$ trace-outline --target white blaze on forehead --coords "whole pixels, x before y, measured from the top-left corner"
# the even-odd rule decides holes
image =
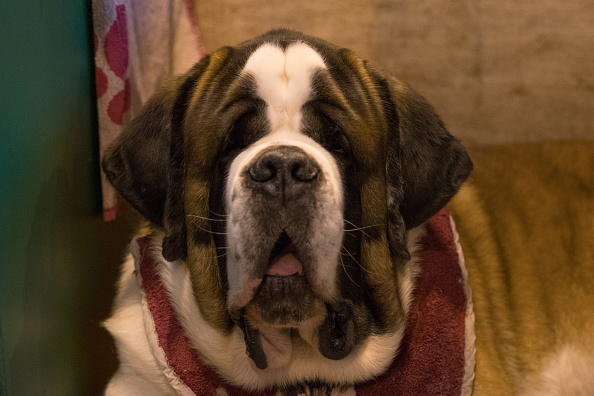
[[[271,133],[286,128],[296,133],[300,130],[301,114],[301,108],[311,96],[311,78],[317,70],[326,69],[323,59],[315,50],[303,43],[298,42],[288,46],[285,50],[271,43],[264,44],[251,55],[244,68],[243,72],[251,75],[255,79],[258,95],[267,103],[267,113],[271,126]]]

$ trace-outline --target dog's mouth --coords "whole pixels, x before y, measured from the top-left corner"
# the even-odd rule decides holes
[[[303,266],[298,256],[297,248],[285,230],[279,236],[272,249],[270,254],[269,263],[266,271],[265,276],[280,276],[303,275]]]
[[[252,299],[246,308],[252,321],[262,321],[268,324],[287,326],[295,325],[309,318],[314,310],[313,307],[317,299],[307,279],[302,261],[299,254],[299,250],[289,235],[284,230],[279,236],[271,251],[269,260],[261,283],[255,291]]]
[[[315,294],[307,277],[312,263],[299,252],[303,251],[283,229],[272,247],[268,259],[255,276],[244,285],[244,290],[249,290],[241,296],[245,298],[244,305],[238,305],[229,312],[235,324],[243,330],[246,346],[246,351],[258,368],[279,367],[287,365],[292,355],[293,341],[304,325],[309,322],[310,333],[322,323],[326,315],[326,305]]]
[[[241,290],[232,301],[229,312],[233,321],[243,332],[246,344],[246,351],[258,368],[281,367],[287,364],[291,359],[294,342],[308,344],[329,359],[338,360],[347,356],[355,346],[355,335],[352,303],[343,299],[334,297],[328,290],[329,281],[320,277],[320,267],[332,265],[327,261],[320,261],[318,257],[309,254],[311,241],[283,229],[274,242],[270,244],[270,251],[245,281]],[[324,258],[332,260],[331,254]]]

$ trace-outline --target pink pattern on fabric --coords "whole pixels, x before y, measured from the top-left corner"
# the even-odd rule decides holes
[[[190,22],[192,32],[196,38],[196,46],[200,59],[206,54],[206,50],[200,38],[201,38],[198,20],[196,15],[194,2],[191,0],[184,0],[184,2]]]
[[[117,16],[108,33],[105,39],[105,53],[106,59],[111,69],[117,77],[123,78],[128,67],[128,43],[126,17],[125,5],[118,5],[116,9]]]
[[[157,88],[171,75],[183,73],[199,60],[204,51],[199,39],[199,30],[195,23],[194,9],[191,0],[144,0],[136,2],[125,0],[92,0],[96,77],[97,107],[99,126],[99,150],[102,157],[106,149],[124,130],[128,121],[138,114],[139,110]],[[101,171],[101,181],[105,221],[114,220],[123,201],[109,182],[105,174]]]
[[[113,97],[108,106],[107,112],[112,121],[116,124],[121,125],[123,122],[123,116],[126,111],[130,108],[130,82],[128,78],[124,82],[124,89],[120,91]]]
[[[107,91],[108,87],[108,81],[107,77],[101,68],[100,68],[96,66],[95,69],[96,88],[96,92],[97,98],[99,98],[103,96]]]
[[[117,206],[113,206],[113,207],[103,209],[103,217],[104,221],[110,221],[115,220],[117,214],[117,210],[118,210]]]

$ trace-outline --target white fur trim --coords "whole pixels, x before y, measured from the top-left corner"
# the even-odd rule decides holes
[[[475,330],[475,317],[473,309],[472,292],[468,280],[468,273],[465,264],[465,260],[461,245],[459,241],[459,234],[457,233],[455,223],[451,215],[449,218],[457,253],[459,266],[461,270],[463,282],[463,286],[466,299],[465,330],[465,343],[464,358],[465,356],[464,373],[461,388],[461,396],[471,395],[475,376],[475,358],[476,350],[475,343],[476,339]]]
[[[174,395],[178,393],[171,387],[170,382],[161,369],[160,358],[155,356],[154,339],[152,339],[154,332],[154,326],[147,329],[147,322],[145,316],[146,301],[136,278],[136,265],[138,254],[138,246],[134,240],[130,246],[131,252],[123,263],[112,314],[102,325],[110,332],[115,341],[119,356],[120,366],[106,388],[105,395]]]
[[[135,238],[131,244],[130,248],[131,252],[134,257],[136,279],[139,291],[142,297],[142,310],[145,329],[151,350],[160,369],[167,379],[172,387],[179,395],[186,396],[193,396],[194,394],[177,375],[172,367],[168,363],[166,355],[164,351],[160,346],[158,336],[152,316],[147,301],[145,292],[143,287],[142,278],[140,271],[140,264],[142,261],[142,255],[151,253],[150,251],[140,252],[138,244]],[[174,262],[170,265],[176,265]]]

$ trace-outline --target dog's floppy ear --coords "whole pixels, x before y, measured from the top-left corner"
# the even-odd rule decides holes
[[[390,246],[393,253],[395,249],[406,256],[397,245],[403,246],[404,230],[418,226],[435,214],[452,198],[472,171],[473,165],[466,151],[458,139],[454,138],[446,129],[443,123],[433,108],[425,99],[406,84],[394,78],[387,79],[379,77],[379,81],[389,129],[386,173],[387,171]]]
[[[156,225],[164,229],[163,256],[170,261],[185,258],[187,253],[184,202],[184,179],[185,175],[182,127],[188,100],[194,86],[207,59],[206,58],[185,74],[174,78],[158,92],[150,98],[137,117],[133,119],[125,130],[107,149],[102,160],[102,166],[107,178],[117,191],[143,216]]]

